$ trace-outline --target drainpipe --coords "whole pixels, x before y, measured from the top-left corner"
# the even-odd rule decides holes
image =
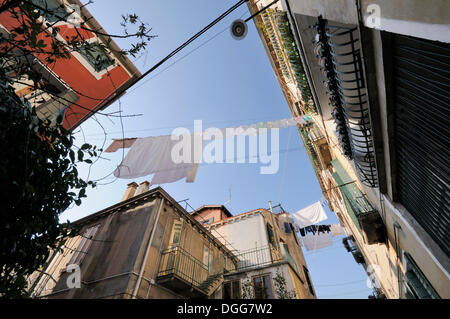
[[[162,196],[161,198],[154,224],[150,237],[149,241],[148,241],[146,250],[141,266],[139,273],[138,279],[132,295],[132,299],[136,298],[139,287],[142,280],[144,270],[147,259],[150,251],[151,245],[155,232],[162,207],[164,202],[164,198]]]
[[[398,299],[401,299],[402,295],[402,281],[400,263],[400,257],[398,231],[402,229],[400,225],[399,225],[397,221],[395,221],[393,225],[394,235],[395,244],[396,258],[397,270],[398,290]]]

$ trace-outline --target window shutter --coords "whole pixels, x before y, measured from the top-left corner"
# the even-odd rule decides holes
[[[81,265],[81,264],[87,253],[92,243],[92,239],[93,239],[100,225],[96,225],[87,229],[82,236],[83,236],[82,240],[81,241],[68,264],[72,264]]]

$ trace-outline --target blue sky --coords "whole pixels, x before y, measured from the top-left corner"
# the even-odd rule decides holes
[[[122,124],[125,137],[143,137],[170,134],[175,127],[193,128],[194,120],[202,120],[205,127],[227,127],[287,118],[291,115],[260,39],[253,23],[249,23],[249,32],[244,40],[236,41],[229,34],[228,28],[233,19],[249,17],[247,6],[243,5],[181,52],[133,88],[118,102],[109,107],[106,111],[110,112],[122,110],[124,114],[143,114],[137,117],[123,118],[122,122],[117,118],[96,117],[101,126],[93,119],[86,121],[76,135],[79,143],[88,142],[102,147],[104,140],[103,127],[107,134],[105,149],[113,138],[122,138]],[[269,199],[274,204],[281,203],[284,209],[292,213],[322,198],[321,190],[295,127],[280,130],[280,150],[290,150],[280,154],[280,167],[277,174],[263,176],[259,172],[260,164],[200,164],[195,183],[187,184],[183,180],[161,186],[177,201],[189,198],[189,204],[195,208],[208,204],[222,204],[228,201],[231,187],[232,201],[232,213],[237,214],[258,208],[268,208]],[[88,6],[89,10],[109,33],[121,33],[121,15],[125,13],[136,13],[145,22],[149,23],[157,37],[150,42],[148,49],[135,63],[141,71],[145,71],[234,4],[236,0],[227,1],[191,0],[150,1],[132,0],[98,0]],[[318,298],[366,298],[371,292],[365,282],[367,277],[363,269],[344,248],[341,236],[333,238],[334,246],[311,252],[304,252]],[[76,220],[119,202],[128,184],[134,180],[115,179],[112,173],[122,159],[122,152],[103,154],[102,158],[88,171],[87,167],[80,167],[81,176],[100,180],[97,188],[89,191],[81,206],[70,208],[61,215],[61,220]],[[336,216],[327,210],[329,219],[322,223],[338,223]],[[116,41],[123,48],[129,47],[128,41]],[[133,181],[139,183],[152,177],[144,177]],[[186,55],[201,44],[200,48]]]

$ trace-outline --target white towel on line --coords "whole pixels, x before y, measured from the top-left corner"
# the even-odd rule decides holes
[[[326,213],[320,201],[319,201],[305,208],[300,210],[293,214],[293,216],[297,223],[300,228],[302,228],[319,223],[320,222],[327,219]]]

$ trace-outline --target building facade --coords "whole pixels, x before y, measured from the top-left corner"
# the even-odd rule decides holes
[[[33,274],[29,279],[29,290],[33,298],[65,299],[80,298],[128,299],[217,298],[220,294],[225,273],[232,271],[236,268],[238,261],[236,256],[188,213],[160,187],[148,191],[148,182],[144,182],[139,186],[135,183],[130,183],[121,202],[75,222],[81,230],[76,236],[68,238],[61,250],[53,252],[44,267]]]
[[[381,298],[450,298],[449,231],[450,227],[448,153],[449,130],[448,126],[450,46],[450,4],[446,1],[346,1],[281,0],[255,18],[255,24],[293,116],[308,114],[312,120],[308,126],[299,129],[299,133],[331,210],[335,212],[347,234],[344,244],[371,277],[377,279],[376,295]],[[251,12],[256,12],[272,1],[252,0],[247,4]]]
[[[258,209],[234,216],[222,205],[205,205],[191,214],[207,228],[229,249],[236,255],[239,261],[235,269],[225,273],[221,297],[225,299],[249,299],[253,298],[262,299],[311,299],[316,298],[314,289],[301,247],[301,243],[294,230],[294,223],[289,214],[283,211],[277,215],[266,209]]]
[[[51,33],[60,43],[65,44],[73,37],[78,37],[86,41],[87,45],[79,50],[71,50],[69,59],[57,58],[52,64],[45,59],[50,56],[46,53],[33,52],[27,55],[17,49],[11,51],[11,56],[8,62],[3,61],[4,67],[12,69],[9,74],[15,83],[14,87],[17,95],[26,99],[35,108],[39,118],[55,120],[59,113],[64,113],[64,126],[69,129],[73,129],[89,118],[94,112],[104,109],[120,96],[114,96],[115,92],[120,88],[141,75],[139,71],[125,55],[120,54],[121,50],[87,9],[79,0],[32,0],[33,3],[48,10],[40,10],[39,22],[51,24],[47,31]],[[8,12],[4,11],[0,15],[0,31],[3,37],[9,37],[15,28],[19,27],[19,20]],[[37,84],[27,73],[16,77],[17,63],[26,63],[32,67],[34,71],[42,75]],[[50,47],[50,41],[47,35],[43,32],[37,36],[36,42],[42,41],[43,45]],[[66,21],[61,21],[60,17],[68,16],[72,17]],[[83,29],[76,26],[83,22]],[[109,102],[104,100],[108,98]]]

